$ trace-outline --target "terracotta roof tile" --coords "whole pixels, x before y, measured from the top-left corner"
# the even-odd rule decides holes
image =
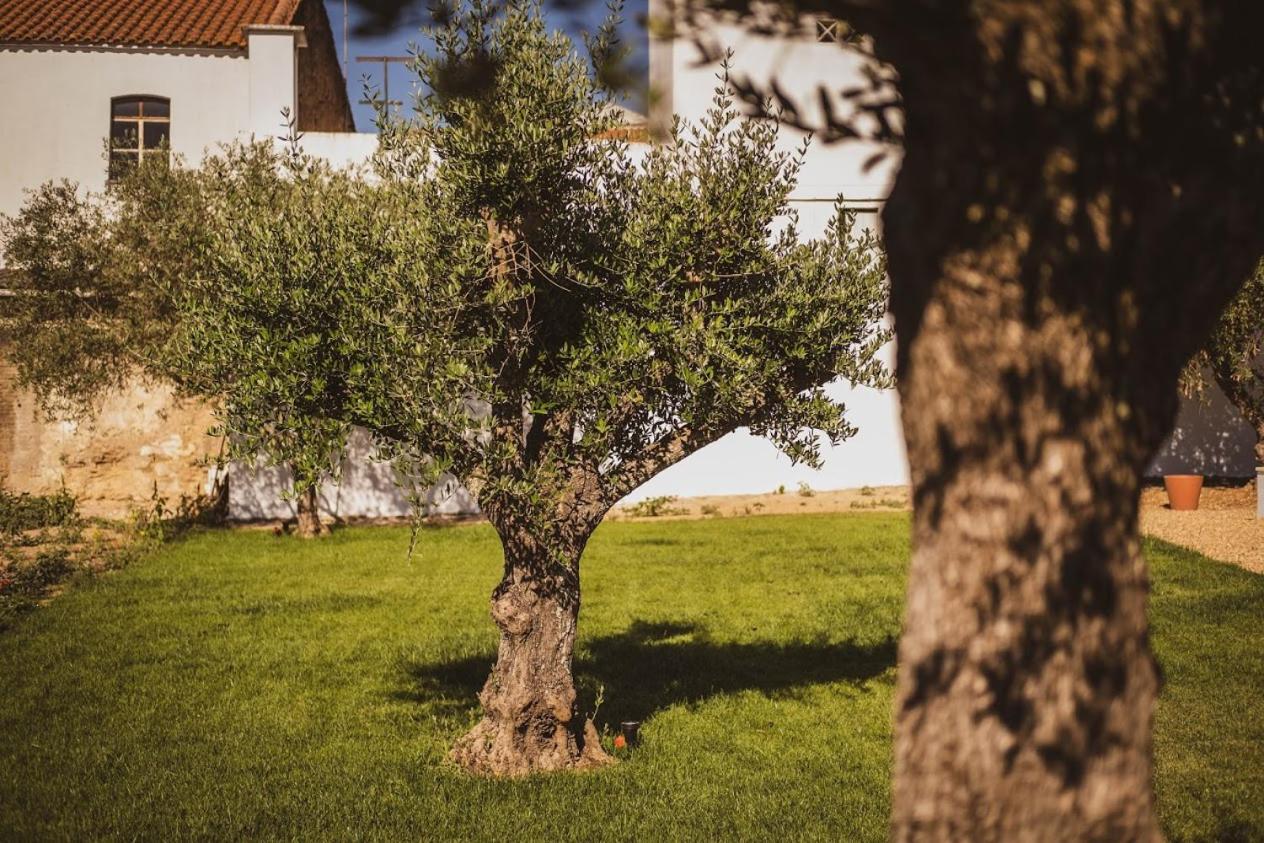
[[[300,0],[0,0],[0,43],[182,47],[243,48],[247,45],[243,27],[247,25],[291,25]]]

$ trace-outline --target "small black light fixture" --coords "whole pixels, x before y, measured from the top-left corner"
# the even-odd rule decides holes
[[[639,735],[640,721],[624,721],[620,723],[620,731],[624,739],[629,747],[634,746],[639,742]]]

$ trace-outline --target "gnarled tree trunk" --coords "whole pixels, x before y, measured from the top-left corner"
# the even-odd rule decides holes
[[[1177,376],[1264,248],[1258,221],[1264,208],[1264,170],[1259,105],[1264,88],[1242,31],[1258,31],[1260,12],[1247,4],[1033,0],[1003,3],[922,4],[929,37],[896,38],[884,56],[899,70],[906,122],[904,163],[884,214],[899,351],[897,372],[913,487],[914,541],[898,687],[892,839],[898,840],[1158,840],[1152,789],[1151,720],[1159,680],[1147,640],[1147,576],[1137,526],[1140,476],[1175,420]]]
[[[296,496],[296,531],[298,536],[305,538],[314,538],[322,535],[326,530],[321,520],[319,509],[318,487],[313,484],[308,486]]]
[[[501,776],[518,776],[539,772],[596,767],[613,761],[601,746],[595,727],[579,713],[572,671],[572,659],[580,605],[579,560],[589,535],[535,535],[520,526],[497,524],[505,554],[504,577],[491,596],[491,615],[501,633],[497,660],[479,698],[484,712],[481,721],[455,744],[451,754],[454,761],[472,772]]]

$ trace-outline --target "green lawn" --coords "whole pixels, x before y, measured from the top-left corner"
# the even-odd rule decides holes
[[[352,529],[310,544],[253,531],[199,534],[121,572],[81,583],[0,637],[0,838],[239,837],[549,840],[884,839],[889,797],[891,699],[907,547],[907,516],[863,514],[605,525],[586,555],[578,669],[587,700],[605,687],[598,722],[644,719],[643,744],[623,764],[597,773],[511,781],[476,780],[444,765],[445,748],[475,719],[474,698],[495,648],[486,599],[499,574],[499,546],[487,526],[427,530],[413,563],[405,560],[406,530]],[[1264,839],[1264,579],[1165,545],[1150,544],[1154,573],[1154,641],[1167,676],[1158,721],[1158,789],[1164,825],[1173,839]]]

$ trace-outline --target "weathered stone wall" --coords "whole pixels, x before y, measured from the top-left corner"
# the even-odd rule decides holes
[[[79,498],[80,509],[85,515],[117,518],[126,516],[132,508],[149,506],[155,490],[170,502],[206,491],[208,474],[220,449],[219,440],[206,434],[213,420],[209,409],[198,403],[176,401],[170,389],[137,383],[106,400],[95,420],[80,422],[47,419],[30,393],[16,388],[12,366],[0,363],[0,474],[7,489],[19,492],[46,493],[64,485]]]

